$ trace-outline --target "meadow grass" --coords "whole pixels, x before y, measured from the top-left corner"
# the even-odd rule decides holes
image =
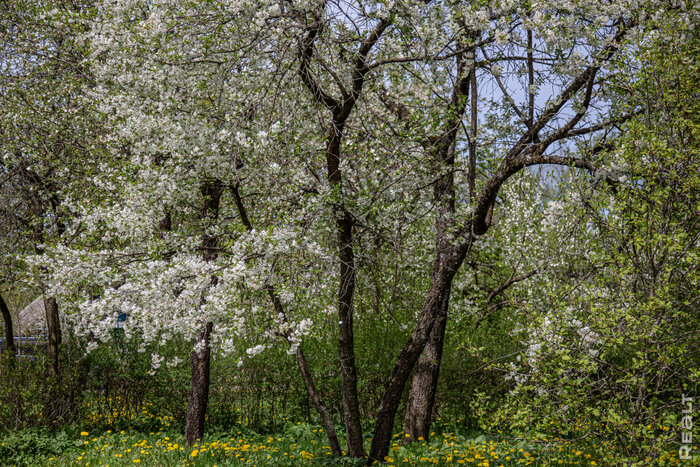
[[[2,448],[8,462],[2,465],[58,466],[66,465],[89,466],[131,466],[140,464],[152,466],[253,466],[262,465],[285,466],[312,465],[364,465],[348,458],[334,458],[321,427],[307,423],[287,424],[279,434],[260,434],[247,429],[211,433],[192,447],[185,446],[182,434],[165,430],[150,432],[127,430],[96,432],[85,431],[76,432],[52,453],[50,448],[24,456],[12,455],[13,435],[2,437]],[[437,422],[431,440],[407,445],[402,442],[403,433],[395,433],[389,456],[385,459],[388,465],[458,465],[493,466],[606,465],[605,461],[590,453],[601,451],[597,445],[545,437],[526,439],[482,435],[475,437],[460,433],[456,426]],[[678,459],[671,453],[653,461],[654,465],[678,465]],[[47,431],[39,436],[53,436]]]

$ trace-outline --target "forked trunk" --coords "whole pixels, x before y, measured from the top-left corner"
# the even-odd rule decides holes
[[[421,438],[426,441],[429,439],[433,412],[434,408],[446,327],[449,296],[442,306],[442,311],[436,320],[425,348],[418,361],[413,376],[410,395],[408,400],[404,422],[404,432],[409,435],[405,440],[409,442],[416,442]]]
[[[470,244],[465,244],[457,248],[449,248],[444,245],[437,253],[430,284],[416,327],[398,357],[391,375],[386,385],[377,416],[368,465],[376,461],[382,462],[388,454],[391,441],[395,418],[403,391],[412,371],[429,339],[432,331],[448,302],[452,281],[469,248]]]
[[[195,341],[195,348],[192,353],[191,358],[191,379],[186,419],[185,439],[188,446],[192,446],[196,442],[202,439],[203,434],[209,394],[210,372],[210,355],[209,338],[213,325],[210,321],[198,334]]]

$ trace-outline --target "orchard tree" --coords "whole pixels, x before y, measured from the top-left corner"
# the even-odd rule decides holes
[[[100,167],[101,194],[88,201],[72,199],[69,205],[84,216],[70,228],[85,247],[54,250],[64,261],[54,272],[56,292],[76,302],[76,322],[106,340],[110,312],[129,311],[146,341],[163,341],[176,334],[193,338],[192,377],[205,383],[191,393],[190,404],[201,421],[206,405],[206,369],[209,345],[230,352],[257,333],[289,340],[292,353],[315,320],[327,317],[329,308],[336,312],[343,415],[350,456],[364,457],[354,336],[355,291],[373,240],[403,245],[403,258],[417,251],[429,278],[416,280],[422,306],[410,312],[413,329],[387,378],[376,419],[369,461],[384,461],[407,380],[414,378],[407,422],[412,439],[428,435],[453,280],[474,245],[488,235],[509,179],[528,167],[551,163],[602,176],[593,156],[607,146],[609,137],[635,110],[609,112],[611,80],[621,72],[620,58],[646,39],[649,17],[660,22],[668,6],[663,2],[518,3],[381,2],[186,2],[122,0],[100,3],[97,21],[88,36],[99,84],[93,95],[110,130],[106,141],[114,160]],[[201,422],[188,435],[188,441],[201,435]],[[248,349],[253,355],[269,344],[268,340]],[[424,229],[426,218],[434,225],[432,231]]]
[[[0,211],[4,217],[3,228],[11,231],[12,242],[2,243],[2,257],[11,263],[3,270],[0,282],[5,289],[12,280],[12,288],[40,289],[44,295],[48,336],[49,375],[60,381],[60,346],[62,338],[58,307],[54,296],[48,293],[47,272],[44,267],[32,273],[19,258],[42,255],[48,246],[60,240],[65,231],[66,219],[70,214],[62,204],[63,196],[80,186],[85,187],[85,179],[95,147],[91,140],[97,126],[90,118],[89,105],[83,98],[83,87],[91,82],[88,71],[83,62],[86,47],[77,37],[83,33],[89,14],[91,1],[54,4],[50,2],[18,1],[3,4],[0,8],[0,40],[2,51],[0,62],[0,187],[3,195]],[[46,411],[46,417],[56,417],[55,411]]]
[[[74,326],[102,341],[111,339],[110,329],[118,311],[130,314],[125,327],[126,337],[162,345],[177,335],[194,340],[191,358],[192,376],[185,437],[190,445],[202,436],[208,396],[210,350],[258,354],[275,339],[283,339],[296,357],[309,395],[321,415],[334,454],[341,454],[331,417],[314,383],[300,345],[301,337],[310,331],[311,315],[326,316],[325,285],[318,277],[327,260],[322,244],[305,234],[320,209],[314,171],[303,164],[304,152],[316,139],[299,131],[290,135],[283,126],[302,112],[295,101],[270,94],[270,86],[285,86],[273,80],[284,76],[284,63],[270,64],[264,16],[251,27],[248,20],[254,9],[251,5],[241,19],[224,5],[125,2],[103,4],[91,33],[84,38],[93,45],[93,64],[100,82],[92,94],[109,130],[104,142],[112,152],[112,160],[101,165],[95,177],[100,187],[91,199],[69,197],[65,203],[83,216],[67,228],[77,241],[68,248],[55,248],[51,259],[62,263],[53,271],[57,293],[74,306]],[[154,370],[162,363],[162,356],[152,355]],[[245,342],[256,342],[246,349]]]
[[[408,423],[412,436],[427,438],[452,281],[475,241],[489,232],[500,189],[510,177],[526,167],[542,164],[566,165],[596,173],[596,167],[589,159],[566,154],[566,140],[581,139],[592,141],[585,152],[594,153],[602,149],[608,130],[631,115],[602,116],[600,108],[607,105],[606,93],[609,76],[617,71],[615,60],[633,37],[639,39],[648,10],[634,11],[620,5],[589,3],[585,7],[505,4],[485,9],[476,6],[433,3],[417,6],[394,4],[390,8],[361,4],[337,5],[328,2],[306,12],[298,23],[305,30],[299,43],[299,73],[311,97],[324,112],[319,125],[326,130],[326,176],[337,197],[335,215],[340,282],[338,288],[339,333],[343,374],[344,413],[351,456],[363,451],[357,414],[356,381],[352,340],[352,293],[355,279],[353,227],[360,216],[347,207],[358,199],[351,167],[362,164],[351,152],[354,129],[362,139],[382,141],[382,125],[392,134],[387,141],[405,163],[423,169],[428,182],[417,186],[432,187],[432,197],[428,202],[435,215],[435,246],[431,278],[415,329],[400,354],[388,380],[377,418],[369,461],[384,459],[388,452],[395,416],[404,386],[427,343],[424,361],[417,369]],[[374,117],[377,131],[367,134],[366,114]],[[487,90],[490,97],[480,109],[479,90]],[[480,114],[485,126],[479,134]]]
[[[489,235],[476,242],[454,281],[444,344],[444,362],[439,362],[439,368],[448,375],[440,381],[434,380],[439,389],[433,391],[434,413],[440,413],[443,419],[450,412],[475,427],[480,426],[487,430],[494,428],[487,423],[491,418],[480,406],[484,400],[493,400],[494,404],[511,388],[511,382],[503,377],[504,364],[506,373],[510,371],[506,364],[522,351],[518,332],[532,318],[520,305],[543,293],[551,286],[541,279],[578,262],[589,246],[575,235],[586,216],[574,215],[564,208],[577,194],[569,179],[572,174],[547,171],[541,174],[526,170],[514,176],[503,189]],[[405,416],[404,431],[409,434],[413,402],[410,396]]]

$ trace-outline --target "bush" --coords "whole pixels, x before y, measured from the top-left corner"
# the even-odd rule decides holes
[[[68,434],[64,431],[53,433],[45,429],[31,428],[12,433],[2,438],[2,442],[0,446],[0,458],[4,464],[23,466],[30,466],[35,465],[40,461],[50,457],[62,455],[67,450],[73,447],[73,442]]]

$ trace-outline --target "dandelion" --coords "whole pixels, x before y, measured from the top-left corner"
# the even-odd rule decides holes
[[[191,456],[192,457],[196,457],[199,453],[200,452],[196,449],[192,451]]]
[[[84,431],[79,434],[82,436],[89,436],[89,433]]]

